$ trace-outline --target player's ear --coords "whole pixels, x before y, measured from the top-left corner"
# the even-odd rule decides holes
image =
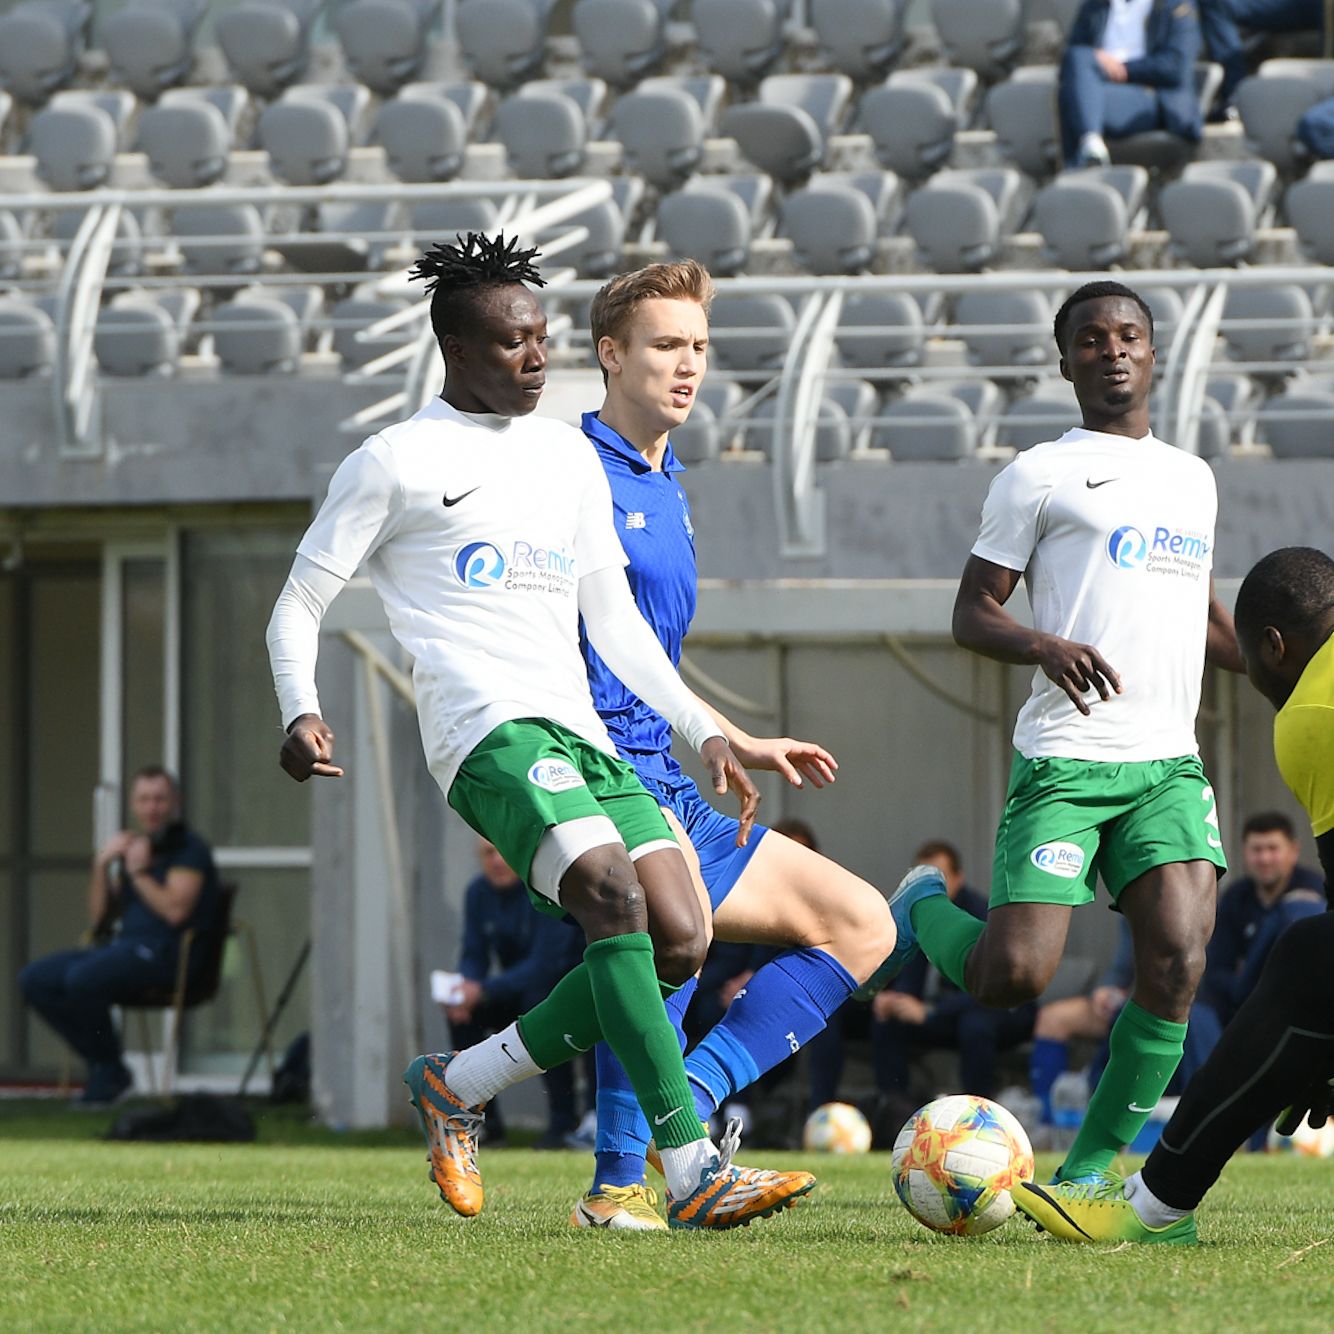
[[[1283,661],[1286,651],[1286,646],[1281,633],[1276,627],[1266,626],[1262,635],[1262,652],[1272,665],[1276,666]]]
[[[1064,354],[1059,359],[1058,365],[1061,376],[1067,381],[1071,381],[1071,377]]]
[[[455,334],[446,334],[440,341],[440,346],[446,363],[462,364],[466,362],[466,353],[463,343]]]
[[[599,340],[597,348],[597,357],[602,368],[610,375],[617,375],[621,373],[622,368],[619,357],[619,352],[614,339],[609,335],[603,335]]]

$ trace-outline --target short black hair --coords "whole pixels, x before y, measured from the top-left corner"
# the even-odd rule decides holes
[[[1147,302],[1136,292],[1123,284],[1110,280],[1099,280],[1084,284],[1066,298],[1057,312],[1054,321],[1054,337],[1061,355],[1065,354],[1065,343],[1070,313],[1075,306],[1085,301],[1113,297],[1130,299],[1138,305],[1148,323],[1150,342],[1153,338],[1153,314]]]
[[[935,857],[943,857],[948,863],[953,874],[959,874],[962,870],[961,856],[956,846],[944,839],[930,839],[919,846],[914,855],[913,862],[922,862]]]
[[[1265,626],[1272,626],[1285,634],[1318,629],[1327,616],[1334,614],[1334,560],[1318,549],[1307,547],[1285,547],[1265,555],[1245,577],[1237,595],[1233,616],[1238,636],[1245,643],[1253,643]]]
[[[1243,826],[1242,834],[1243,840],[1253,834],[1261,834],[1279,832],[1285,835],[1290,841],[1296,841],[1297,835],[1292,821],[1284,813],[1277,811],[1266,811],[1256,813],[1247,818]]]
[[[423,280],[432,296],[430,315],[436,337],[442,344],[446,333],[458,333],[465,327],[472,301],[481,291],[512,284],[529,284],[540,288],[546,284],[532,261],[541,256],[536,247],[520,251],[517,236],[507,240],[502,232],[493,237],[469,231],[466,236],[456,235],[457,244],[437,243],[415,263],[409,274],[411,280]]]
[[[804,845],[815,851],[819,852],[819,842],[813,827],[799,817],[786,817],[775,822],[771,827],[775,831]]]

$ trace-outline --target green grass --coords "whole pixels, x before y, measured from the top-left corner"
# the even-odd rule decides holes
[[[284,1118],[265,1122],[260,1143],[246,1146],[121,1145],[86,1139],[99,1122],[54,1110],[37,1117],[52,1134],[37,1138],[31,1118],[7,1114],[0,1124],[0,1283],[0,1330],[569,1330],[575,1322],[639,1330],[945,1330],[1327,1330],[1334,1327],[1334,1163],[1254,1156],[1235,1161],[1201,1213],[1201,1247],[1098,1250],[1062,1246],[1014,1220],[984,1239],[935,1238],[913,1222],[888,1192],[888,1156],[815,1162],[823,1185],[795,1212],[728,1234],[615,1235],[572,1230],[565,1220],[587,1172],[583,1156],[508,1150],[482,1154],[489,1202],[478,1220],[454,1218],[428,1185],[423,1151],[393,1132],[389,1146],[356,1146]],[[797,1161],[792,1155],[754,1154],[745,1160],[776,1166]]]

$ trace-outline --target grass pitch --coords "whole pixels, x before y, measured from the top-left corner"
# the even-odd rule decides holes
[[[95,1142],[90,1120],[52,1110],[35,1124],[1,1120],[0,1191],[0,1326],[1,1330],[568,1330],[583,1325],[655,1330],[1015,1330],[1328,1330],[1334,1328],[1334,1164],[1281,1157],[1238,1158],[1200,1214],[1200,1248],[1086,1249],[1056,1244],[1015,1219],[984,1239],[940,1238],[921,1229],[891,1197],[887,1156],[802,1161],[818,1170],[823,1185],[797,1210],[724,1235],[592,1233],[568,1227],[569,1206],[584,1187],[589,1160],[578,1154],[483,1150],[488,1206],[477,1220],[458,1220],[435,1196],[420,1147],[397,1135],[352,1145],[319,1132],[261,1130],[261,1143],[249,1146],[124,1145]],[[797,1156],[755,1153],[743,1159],[766,1167],[793,1164]]]

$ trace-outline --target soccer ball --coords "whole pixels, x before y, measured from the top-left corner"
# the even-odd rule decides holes
[[[1317,1158],[1328,1158],[1334,1155],[1334,1118],[1317,1128],[1311,1128],[1304,1118],[1292,1136],[1282,1136],[1271,1126],[1266,1147],[1271,1151],[1292,1151],[1302,1156]]]
[[[804,1149],[812,1152],[845,1154],[862,1154],[869,1151],[872,1143],[872,1130],[866,1118],[856,1107],[845,1103],[836,1102],[823,1105],[811,1114],[805,1124],[803,1135]]]
[[[1034,1156],[1029,1140],[1020,1122],[1001,1105],[979,1096],[957,1095],[938,1098],[917,1111],[898,1134],[891,1157],[894,1188],[909,1213],[930,1230],[958,1235],[980,1235],[1002,1224],[1015,1210],[1009,1189],[1034,1175]]]

